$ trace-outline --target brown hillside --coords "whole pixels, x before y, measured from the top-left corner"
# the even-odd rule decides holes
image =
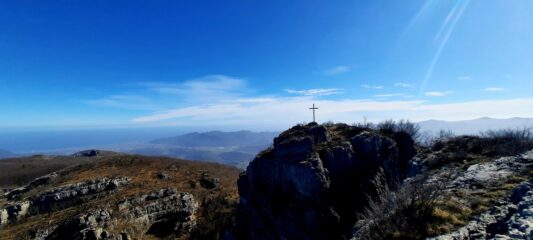
[[[195,215],[196,225],[190,233],[182,238],[199,239],[219,239],[232,220],[234,208],[238,200],[236,183],[239,173],[239,169],[218,164],[162,158],[127,155],[113,155],[93,158],[81,157],[33,157],[0,161],[0,168],[9,170],[0,172],[0,183],[3,188],[15,185],[26,184],[35,177],[54,171],[58,171],[58,177],[49,183],[31,190],[18,197],[19,202],[53,188],[95,179],[119,177],[127,177],[130,182],[119,190],[105,194],[81,203],[47,213],[31,214],[14,223],[8,224],[0,229],[0,239],[29,239],[35,232],[61,223],[75,216],[97,208],[110,209],[119,220],[108,229],[109,233],[116,234],[127,232],[129,236],[135,239],[156,239],[155,235],[147,235],[145,227],[132,224],[126,221],[120,222],[118,206],[119,202],[163,189],[174,189],[179,192],[186,192],[193,195],[199,206]],[[209,189],[201,181],[207,176],[212,179],[219,179],[216,187]],[[4,205],[11,201],[5,198],[0,198],[0,204]],[[15,181],[9,179],[20,179]]]

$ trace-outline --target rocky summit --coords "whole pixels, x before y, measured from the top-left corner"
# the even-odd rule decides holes
[[[274,139],[273,146],[259,154],[249,165],[245,173],[238,180],[240,200],[236,225],[231,236],[236,239],[341,239],[350,236],[352,228],[357,219],[357,213],[365,207],[369,199],[379,199],[387,189],[394,189],[401,180],[406,177],[409,160],[415,156],[416,152],[413,139],[408,134],[398,133],[387,135],[368,129],[342,124],[324,126],[312,123],[307,125],[298,125],[284,132]]]
[[[516,133],[490,136],[452,136],[435,139],[426,144],[415,142],[416,127],[409,123],[389,123],[380,125],[308,124],[294,126],[273,139],[273,144],[257,155],[244,172],[238,169],[218,164],[97,151],[67,156],[40,156],[2,160],[0,166],[24,171],[0,171],[0,184],[3,194],[0,198],[0,239],[33,239],[37,240],[72,239],[122,240],[137,239],[181,239],[278,240],[284,239],[321,240],[428,239],[439,240],[488,239],[533,239],[533,139],[517,137]],[[27,170],[33,178],[25,176]]]

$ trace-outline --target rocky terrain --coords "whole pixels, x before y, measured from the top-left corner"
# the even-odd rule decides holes
[[[221,165],[162,158],[156,158],[119,154],[101,154],[97,151],[91,150],[75,154],[69,158],[84,158],[88,161],[75,161],[79,163],[37,178],[22,186],[7,189],[0,199],[0,239],[165,239],[169,238],[190,239],[220,239],[231,225],[233,213],[237,202],[236,182],[239,170]]]
[[[238,181],[240,198],[236,222],[229,237],[235,239],[422,239],[432,237],[439,239],[482,239],[486,238],[531,239],[530,225],[533,221],[533,216],[529,215],[529,200],[533,163],[533,153],[504,157],[497,157],[512,152],[508,145],[515,142],[497,138],[465,137],[439,140],[428,147],[416,145],[408,130],[336,124],[319,125],[313,123],[306,125],[298,125],[284,132],[274,140],[274,145],[261,153],[253,160]],[[531,146],[524,143],[524,148]]]
[[[274,139],[272,146],[259,153],[242,174],[239,169],[216,164],[121,154],[96,150],[90,150],[63,157],[43,156],[3,160],[0,166],[6,166],[11,170],[0,173],[0,183],[4,194],[0,198],[0,239],[276,239],[533,239],[533,150],[533,142],[527,132],[507,132],[483,136],[453,136],[436,139],[428,146],[415,142],[416,128],[411,123],[389,123],[381,125],[311,124],[294,126]],[[32,176],[20,177],[17,173]]]
[[[315,124],[303,126],[297,126],[283,133],[274,140],[274,146],[261,153],[250,163],[245,174],[239,178],[240,205],[234,235],[238,239],[340,239],[350,237],[352,230],[357,218],[356,213],[362,210],[369,198],[380,199],[389,188],[395,189],[400,180],[406,177],[408,161],[416,155],[413,138],[403,133],[396,133],[386,136],[370,130],[340,124],[328,127]]]

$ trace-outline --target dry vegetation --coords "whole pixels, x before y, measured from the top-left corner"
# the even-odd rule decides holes
[[[49,162],[59,163],[50,168],[42,167],[37,171],[31,172],[32,176],[45,174],[67,165],[63,170],[59,171],[60,177],[45,188],[48,188],[97,178],[119,176],[128,176],[132,181],[121,190],[113,194],[109,194],[90,201],[81,205],[65,209],[48,214],[41,214],[29,217],[16,224],[3,228],[0,232],[0,239],[22,239],[37,228],[44,228],[49,225],[60,222],[78,213],[94,208],[108,207],[118,214],[117,203],[122,200],[135,197],[164,188],[172,188],[193,194],[195,198],[200,204],[197,218],[198,228],[203,230],[193,232],[190,239],[220,239],[224,230],[230,226],[238,199],[236,183],[239,173],[238,169],[218,164],[151,157],[123,155],[105,157],[78,159],[72,157],[68,158],[50,159]],[[217,188],[210,190],[202,188],[198,182],[201,177],[205,173],[220,179],[220,184]],[[116,226],[112,231],[120,232],[126,230],[134,234],[144,230],[125,223]],[[31,162],[36,170],[41,164],[36,163],[37,159],[33,158],[24,160],[9,160],[16,162],[19,167],[26,162]],[[4,179],[8,176],[14,176],[26,173],[22,171],[15,171],[10,173],[2,171],[0,179]],[[170,179],[160,179],[157,173],[165,173]],[[58,164],[65,162],[72,163],[72,162],[81,163],[76,165]],[[42,189],[36,189],[26,194],[30,195]],[[12,169],[17,169],[17,164],[11,164]],[[145,239],[150,239],[149,235],[145,235]]]

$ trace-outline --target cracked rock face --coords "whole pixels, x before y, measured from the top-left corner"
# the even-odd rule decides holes
[[[91,210],[86,213],[80,214],[69,219],[57,225],[37,231],[33,234],[33,240],[57,239],[72,239],[89,240],[93,239],[110,240],[124,240],[131,239],[128,233],[123,232],[121,233],[112,232],[113,227],[120,221],[129,221],[138,226],[143,226],[147,229],[146,233],[158,237],[167,237],[172,234],[176,236],[188,233],[195,225],[195,215],[198,205],[191,194],[187,193],[179,192],[173,189],[162,189],[160,190],[146,194],[139,197],[122,201],[118,206],[118,211],[115,215],[111,209],[106,208]]]
[[[78,215],[58,225],[35,233],[32,239],[34,240],[57,239],[78,239],[82,240],[101,239],[120,239],[109,234],[104,228],[109,226],[113,220],[111,217],[111,211],[106,209],[99,209],[97,210],[92,210],[86,213]]]
[[[338,239],[350,236],[352,227],[356,220],[356,213],[365,207],[369,196],[378,198],[383,189],[394,187],[392,183],[402,179],[406,175],[407,163],[416,153],[412,139],[406,139],[404,135],[396,138],[403,142],[399,145],[392,136],[387,137],[376,132],[343,125],[323,126],[313,123],[303,126],[297,126],[281,134],[274,141],[273,147],[261,153],[250,163],[245,174],[240,177],[238,183],[240,198],[236,223],[230,238],[241,239]]]
[[[150,226],[147,233],[160,237],[164,237],[173,234],[179,235],[190,231],[195,226],[195,215],[198,205],[191,193],[177,192],[175,189],[161,189],[161,190],[144,195],[138,198],[126,200],[119,204],[119,209],[126,218],[138,223],[144,224]]]
[[[61,186],[42,193],[32,198],[32,210],[39,212],[47,212],[57,208],[61,208],[70,205],[75,204],[83,200],[82,198],[93,196],[97,194],[116,190],[120,187],[127,184],[130,180],[126,177],[116,177],[114,178],[106,178],[91,180],[69,185]]]

